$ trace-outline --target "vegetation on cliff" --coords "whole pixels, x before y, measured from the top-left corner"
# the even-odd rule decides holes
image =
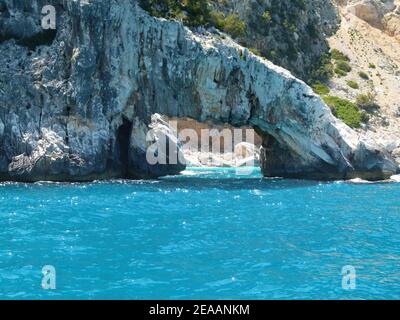
[[[200,26],[204,26],[208,27],[213,26],[229,34],[233,37],[236,38],[244,36],[247,27],[245,22],[239,18],[237,14],[226,15],[220,11],[212,10],[211,4],[216,1],[208,0],[140,0],[141,6],[154,16],[181,20],[186,25],[193,27]]]
[[[178,19],[182,21],[187,25],[191,26],[208,25],[211,23],[211,18],[209,4],[209,0],[140,0],[140,4],[142,7],[144,9],[154,16],[174,19]]]
[[[322,2],[305,0],[290,0],[272,1],[262,0],[250,2],[244,2],[236,0],[140,0],[141,6],[154,16],[180,20],[185,24],[191,27],[201,26],[214,27],[229,34],[241,44],[251,49],[253,53],[265,57],[275,63],[289,70],[298,77],[310,83],[320,80],[324,80],[330,77],[329,70],[325,70],[325,63],[329,48],[326,42],[324,32],[320,15],[317,11],[321,10]],[[328,4],[324,4],[324,14],[333,10]]]
[[[353,128],[360,128],[362,123],[368,121],[368,115],[364,112],[360,111],[360,110],[356,104],[346,99],[344,99],[334,96],[324,96],[324,100],[331,109],[333,113],[336,117],[340,119],[344,122],[349,126]]]

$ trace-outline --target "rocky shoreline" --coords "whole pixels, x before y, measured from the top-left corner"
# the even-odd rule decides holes
[[[57,14],[57,32],[43,32],[39,22],[40,10],[48,1],[34,0],[28,5],[8,0],[1,0],[0,69],[0,180],[27,181],[83,181],[116,178],[154,178],[183,171],[183,165],[149,164],[144,157],[148,143],[145,135],[151,128],[153,114],[161,114],[170,117],[189,117],[201,122],[228,123],[234,126],[252,126],[263,140],[260,156],[260,163],[264,176],[324,180],[338,180],[358,178],[369,180],[380,180],[389,178],[398,172],[399,168],[389,154],[376,143],[359,139],[357,133],[335,118],[320,97],[308,86],[285,70],[255,55],[225,35],[215,31],[211,33],[203,29],[190,30],[178,22],[152,17],[138,6],[137,1],[127,0],[96,1],[84,3],[58,0],[53,1]],[[167,132],[168,141],[177,143]]]

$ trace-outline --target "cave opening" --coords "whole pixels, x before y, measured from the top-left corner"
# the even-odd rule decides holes
[[[57,31],[55,30],[50,29],[48,30],[43,30],[42,32],[38,33],[31,37],[27,38],[23,38],[18,40],[17,43],[26,47],[31,51],[35,51],[37,47],[43,45],[47,46],[51,46],[53,43],[57,35]]]
[[[262,138],[254,128],[249,125],[239,126],[233,125],[228,122],[217,122],[210,120],[202,121],[187,117],[172,117],[168,120],[174,122],[185,158],[187,166],[212,167],[230,167],[235,168],[248,165],[259,166],[259,153],[262,143]]]
[[[117,156],[116,157],[118,164],[118,170],[124,178],[128,175],[129,158],[130,137],[131,135],[133,125],[132,122],[125,118],[123,118],[123,124],[118,128],[116,146],[116,152]]]
[[[6,41],[10,40],[15,39],[17,44],[25,47],[29,49],[29,55],[36,50],[38,46],[51,46],[53,43],[57,35],[57,30],[45,30],[41,32],[30,37],[19,37],[14,35],[10,33],[0,33],[0,44]]]

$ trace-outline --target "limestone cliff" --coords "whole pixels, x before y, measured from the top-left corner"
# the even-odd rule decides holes
[[[191,31],[178,22],[151,17],[132,0],[88,1],[51,1],[58,11],[56,32],[45,32],[39,26],[40,9],[49,1],[33,0],[28,3],[8,0],[1,0],[0,81],[0,178],[26,181],[49,180],[76,181],[116,177],[149,177],[166,174],[169,170],[159,170],[144,163],[137,141],[151,122],[151,116],[156,113],[174,117],[188,117],[201,121],[211,121],[239,126],[252,125],[264,139],[261,159],[264,175],[313,179],[343,179],[359,177],[373,180],[387,178],[397,171],[396,164],[371,141],[359,141],[356,133],[334,117],[320,98],[304,83],[285,70],[253,54],[224,35],[199,30]]]

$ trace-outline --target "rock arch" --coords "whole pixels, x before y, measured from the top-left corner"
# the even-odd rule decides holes
[[[63,10],[59,15],[57,36],[51,45],[30,55],[26,54],[27,49],[11,40],[0,44],[1,62],[13,60],[12,67],[1,71],[2,86],[0,121],[0,175],[1,179],[26,180],[84,180],[122,176],[121,169],[110,170],[110,164],[121,162],[116,149],[121,141],[121,128],[127,128],[126,123],[133,123],[129,141],[131,153],[135,152],[134,142],[139,136],[138,127],[149,125],[151,114],[158,113],[173,117],[188,117],[201,121],[227,122],[235,126],[252,125],[263,138],[262,167],[265,176],[275,176],[312,179],[348,179],[356,176],[373,180],[387,178],[398,170],[395,163],[373,143],[359,140],[356,133],[334,117],[327,106],[306,84],[292,76],[289,72],[253,54],[224,35],[200,30],[194,33],[177,22],[152,17],[139,8],[134,0],[95,1],[90,3],[64,2],[60,0]],[[135,153],[127,156],[131,175],[146,176],[146,170]],[[29,102],[30,109],[21,110]],[[12,1],[2,0],[12,7]],[[161,169],[159,176],[169,171]],[[18,71],[21,77],[13,78]]]

